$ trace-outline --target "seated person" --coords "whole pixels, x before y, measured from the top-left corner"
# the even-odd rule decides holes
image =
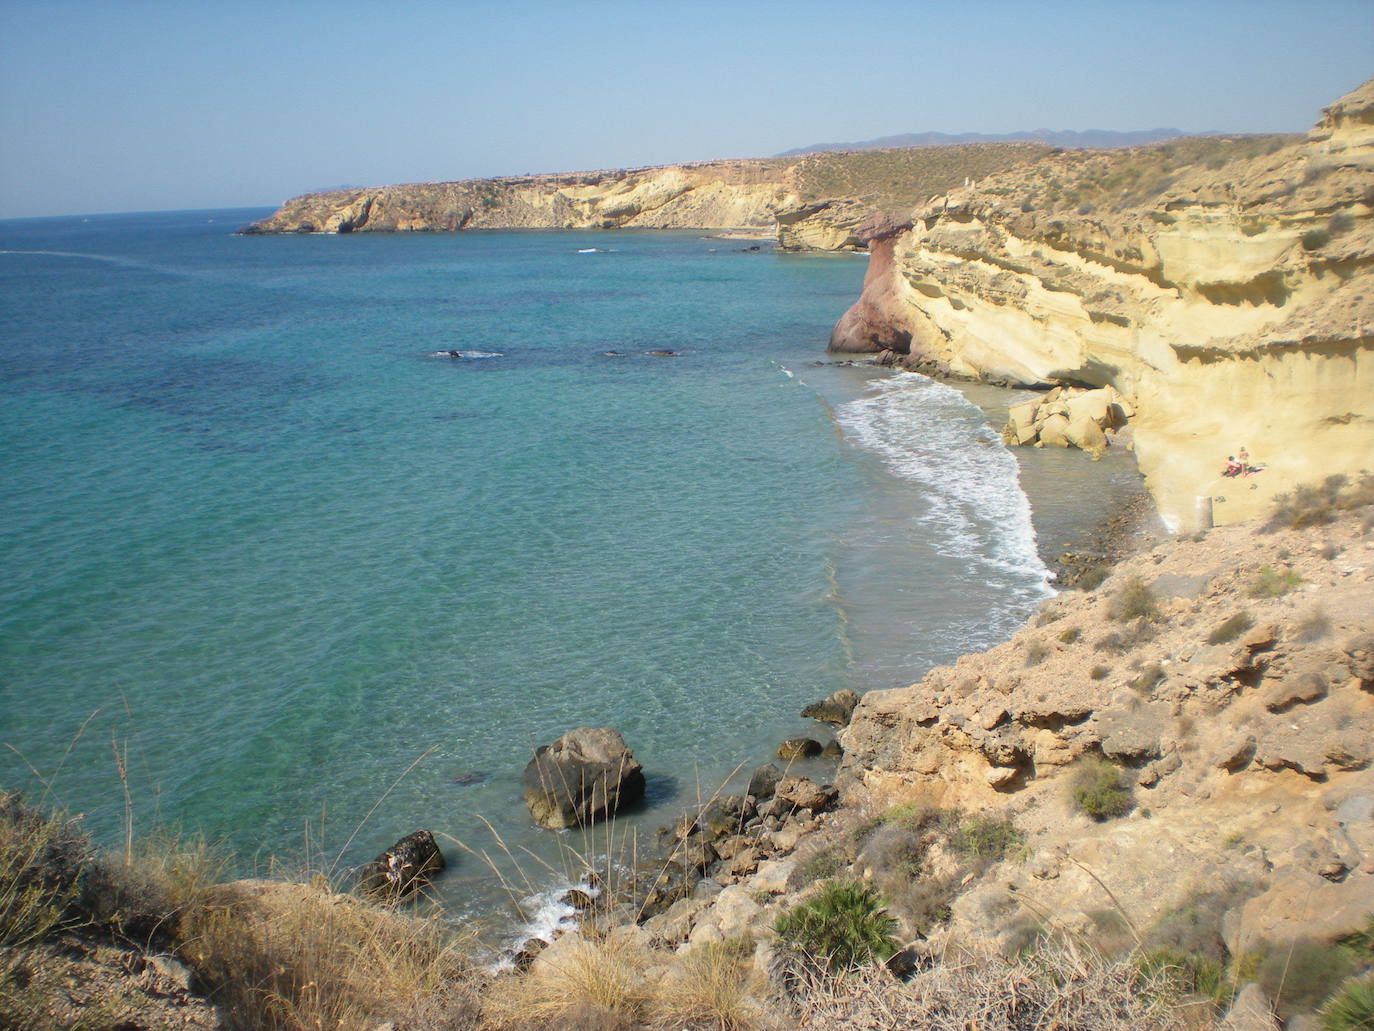
[[[1234,477],[1239,475],[1245,470],[1245,466],[1233,456],[1228,456],[1222,475],[1228,477]]]

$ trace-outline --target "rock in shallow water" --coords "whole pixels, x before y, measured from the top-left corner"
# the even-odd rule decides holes
[[[427,830],[420,830],[405,836],[361,869],[359,879],[359,890],[365,895],[395,899],[406,896],[428,884],[433,874],[445,869],[446,863],[431,833]]]
[[[594,823],[643,798],[646,783],[641,766],[618,732],[612,729],[583,727],[567,732],[552,744],[539,747],[523,774],[523,795],[533,820],[541,826],[557,829]]]

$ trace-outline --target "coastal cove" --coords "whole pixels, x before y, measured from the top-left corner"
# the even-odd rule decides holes
[[[357,864],[417,826],[490,850],[488,819],[510,845],[557,864],[560,838],[527,826],[517,781],[529,751],[574,725],[615,725],[647,768],[649,804],[620,829],[651,828],[768,755],[780,738],[813,729],[799,708],[836,690],[903,687],[934,666],[1005,639],[1049,593],[1014,459],[988,422],[1004,395],[964,393],[916,375],[823,360],[828,328],[858,292],[864,264],[851,256],[790,255],[684,232],[237,237],[230,230],[262,212],[196,212],[9,222],[0,227],[5,326],[1,404],[8,491],[0,629],[0,735],[4,781],[16,786],[37,770],[101,842],[117,843],[126,808],[111,745],[124,753],[137,828],[168,822],[225,842],[254,871],[269,861]],[[1061,550],[1107,515],[1113,494],[1139,483],[1120,450],[1096,464],[1077,451],[1018,455],[1039,514],[1041,552]],[[504,898],[481,862],[457,854],[438,886],[456,917],[491,912]]]

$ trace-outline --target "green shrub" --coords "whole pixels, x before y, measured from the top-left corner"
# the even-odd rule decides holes
[[[1280,572],[1269,565],[1265,565],[1257,573],[1248,590],[1249,597],[1258,598],[1271,598],[1283,595],[1303,582],[1301,576],[1291,569]]]
[[[1156,599],[1149,586],[1139,577],[1131,577],[1117,591],[1109,602],[1107,612],[1108,618],[1117,622],[1127,622],[1142,619],[1150,620],[1156,617],[1158,612]]]
[[[998,862],[1024,846],[1025,836],[1010,820],[986,815],[977,815],[961,821],[949,840],[951,849],[963,856],[974,858],[987,862]]]
[[[1184,992],[1210,1000],[1220,1007],[1228,1005],[1235,991],[1227,977],[1224,964],[1209,957],[1169,947],[1151,949],[1141,957],[1138,967],[1142,975],[1151,978],[1166,977]]]
[[[1110,668],[1102,665],[1094,665],[1090,671],[1089,675],[1091,680],[1098,681],[1105,679],[1111,672]]]
[[[1074,626],[1066,629],[1058,635],[1058,639],[1061,643],[1068,644],[1074,644],[1081,636],[1081,628]]]
[[[1321,1028],[1325,1031],[1374,1031],[1374,973],[1348,979],[1320,1011]]]
[[[1268,950],[1259,967],[1255,978],[1275,1003],[1275,1010],[1283,1021],[1297,1014],[1315,1011],[1355,972],[1356,964],[1349,951],[1335,944],[1306,940],[1301,940]]]
[[[1133,806],[1131,783],[1124,771],[1101,758],[1089,757],[1080,761],[1072,774],[1070,784],[1073,800],[1078,809],[1098,822],[1124,815],[1130,811]]]
[[[1238,612],[1207,635],[1207,644],[1229,644],[1256,624],[1248,612]]]
[[[817,895],[787,910],[775,921],[774,932],[779,945],[825,965],[835,974],[875,961],[887,960],[897,949],[896,920],[886,912],[884,899],[871,887],[852,881],[839,880],[827,883]]]

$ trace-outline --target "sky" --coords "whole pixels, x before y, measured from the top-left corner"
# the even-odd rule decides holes
[[[1374,0],[945,0],[627,2],[279,0],[0,0],[0,218],[107,212],[267,206],[315,189],[765,156],[804,145],[926,131],[994,133],[1038,128],[1252,132],[1305,132],[1326,105],[1374,75]]]

